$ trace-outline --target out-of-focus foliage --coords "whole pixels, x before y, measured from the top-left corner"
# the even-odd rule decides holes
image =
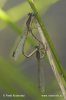
[[[16,21],[15,22],[20,20],[21,19],[25,16],[27,15],[27,12],[28,14],[31,10],[31,9],[28,3],[26,2],[23,3],[18,5],[12,8],[7,11],[6,11],[9,16],[11,17],[12,21]],[[40,14],[41,13],[45,13],[51,5],[52,5],[59,1],[60,0],[38,0],[40,1],[36,0],[35,3],[37,8]],[[5,25],[1,23],[0,25],[1,26],[0,29],[0,30],[6,27],[6,25]],[[23,10],[22,11],[22,9],[23,9]],[[2,24],[2,27],[1,25]]]
[[[0,88],[4,89],[6,92],[6,93],[10,93],[15,94],[19,93],[19,90],[17,89],[16,88],[14,85],[15,84],[19,87],[23,89],[24,89],[25,92],[37,98],[41,97],[39,96],[40,92],[39,94],[37,87],[31,82],[30,81],[30,80],[25,77],[23,73],[21,75],[20,72],[15,68],[17,67],[13,67],[15,66],[8,61],[1,57],[0,58]]]
[[[35,85],[34,86],[32,82],[30,82],[30,80],[25,77],[24,74],[20,74],[19,72],[14,65],[10,62],[6,60],[4,59],[6,58],[0,57],[0,81],[1,79],[0,84],[0,88],[1,88],[7,92],[8,93],[15,93],[17,94],[19,92],[18,89],[17,90],[15,86],[14,88],[13,82],[19,87],[26,91],[27,94],[28,92],[28,95],[32,95],[32,96],[36,97],[36,100],[40,100],[39,96],[40,92],[39,94],[38,90]],[[23,2],[23,3],[16,6],[10,9],[5,12],[6,11],[0,10],[0,30],[4,29],[7,25],[9,25],[16,31],[18,32],[16,33],[22,33],[22,31],[19,27],[18,29],[17,25],[14,23],[20,20],[26,16],[26,14],[30,12],[31,10],[31,9],[28,3],[27,2]],[[59,1],[57,0],[36,0],[36,4],[35,2],[37,8],[40,14],[41,13],[45,13],[49,8],[49,7]],[[5,1],[8,1],[6,0],[1,0],[0,3],[0,7],[3,7],[5,3]],[[31,42],[31,38],[28,43],[30,42],[30,43],[34,43],[32,42]],[[4,12],[4,14],[1,12],[2,11]],[[3,19],[3,23],[2,21]],[[4,22],[5,20],[5,24]],[[28,47],[28,44],[27,45]]]
[[[0,0],[0,8],[2,8],[5,4],[7,1],[8,0]]]
[[[7,11],[7,12],[11,17],[13,20],[14,21],[18,21],[26,15],[27,15],[27,12],[28,14],[31,10],[31,9],[28,3],[26,2],[23,3],[18,5],[14,7]],[[51,5],[52,5],[58,1],[59,0],[36,0],[35,3],[35,4],[37,8],[40,13],[45,13]],[[23,9],[23,10],[22,11],[22,9]]]

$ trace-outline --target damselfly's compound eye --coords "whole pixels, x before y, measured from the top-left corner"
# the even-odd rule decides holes
[[[31,16],[32,14],[33,13],[28,13],[28,16]]]
[[[34,16],[36,15],[32,12],[33,13],[28,13],[28,16]]]

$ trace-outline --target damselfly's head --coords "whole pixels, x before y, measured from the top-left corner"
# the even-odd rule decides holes
[[[28,16],[34,16],[36,15],[32,12],[33,13],[28,13]]]

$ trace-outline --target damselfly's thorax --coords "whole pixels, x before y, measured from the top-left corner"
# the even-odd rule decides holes
[[[31,28],[32,21],[35,16],[34,13],[28,13],[28,17],[29,17],[26,23],[26,24],[28,31],[29,31],[33,30]]]

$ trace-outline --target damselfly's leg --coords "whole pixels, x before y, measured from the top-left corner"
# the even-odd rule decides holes
[[[24,56],[28,58],[32,56],[37,50],[38,49],[33,50],[30,54],[27,55],[26,53],[25,55],[24,48],[22,52]]]

